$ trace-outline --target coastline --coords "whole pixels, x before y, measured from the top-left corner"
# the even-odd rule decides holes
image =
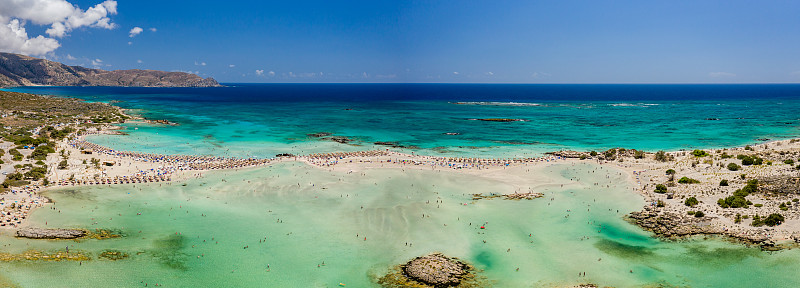
[[[506,168],[559,162],[578,163],[587,161],[620,169],[628,175],[628,184],[636,188],[631,192],[642,196],[648,204],[642,210],[627,216],[630,221],[643,229],[653,232],[656,237],[667,239],[680,239],[696,235],[719,235],[733,238],[747,244],[755,244],[772,250],[777,245],[800,241],[800,213],[793,211],[778,211],[776,202],[792,201],[784,198],[761,198],[756,201],[763,205],[760,209],[745,210],[737,207],[739,213],[750,212],[763,215],[768,212],[783,212],[787,214],[786,222],[775,228],[746,226],[749,221],[738,224],[733,223],[732,213],[728,210],[717,207],[713,200],[722,197],[747,181],[734,177],[743,173],[756,172],[756,177],[786,175],[797,177],[798,173],[790,169],[775,168],[770,171],[754,171],[756,167],[748,167],[741,171],[728,171],[718,165],[701,164],[698,169],[690,164],[698,160],[686,151],[674,151],[665,153],[676,160],[661,162],[650,159],[653,153],[646,153],[645,158],[639,159],[626,155],[612,160],[589,156],[582,160],[576,158],[589,152],[582,152],[566,157],[556,151],[553,155],[535,158],[497,159],[439,157],[408,154],[386,150],[314,154],[301,156],[287,156],[264,159],[246,159],[202,156],[164,155],[119,151],[86,142],[83,137],[94,134],[114,133],[118,126],[108,125],[99,130],[84,133],[58,145],[70,155],[79,155],[70,161],[79,166],[78,162],[93,158],[98,159],[102,163],[113,163],[112,166],[84,167],[83,171],[54,169],[48,177],[54,185],[45,188],[86,185],[103,185],[179,181],[192,177],[201,177],[203,171],[236,169],[261,166],[288,161],[297,161],[324,169],[359,171],[378,168],[453,170],[472,175],[490,175],[513,184],[515,175],[500,176],[496,174],[509,174]],[[669,195],[651,192],[657,183],[669,183],[668,176],[663,171],[678,167],[679,174],[702,179],[701,184],[676,184]],[[763,154],[779,151],[800,151],[800,144],[795,140],[777,140],[772,142],[746,146],[757,150]],[[713,182],[724,177],[731,178],[731,189],[716,189],[714,193],[703,195],[697,208],[685,206],[681,202],[690,195],[697,195],[702,189],[715,189]],[[23,220],[29,211],[46,204],[47,200],[33,197],[42,187],[35,186],[21,193],[30,193],[32,205],[22,215]],[[718,150],[733,153],[751,152],[742,147]],[[707,216],[694,218],[686,213],[702,209]],[[48,166],[55,168],[59,157],[48,157]],[[665,220],[660,223],[646,223],[646,219]],[[666,207],[657,207],[658,200],[664,202]],[[709,150],[711,154],[720,155],[719,151]],[[781,163],[770,167],[786,166]],[[18,223],[18,227],[25,227],[24,223]],[[784,150],[773,150],[779,146]]]
[[[378,169],[388,169],[398,172],[407,169],[465,175],[472,177],[489,179],[510,185],[509,196],[537,193],[547,185],[556,185],[542,178],[541,186],[520,185],[531,177],[527,170],[541,171],[552,165],[566,165],[589,164],[609,168],[624,173],[627,180],[616,184],[630,187],[629,191],[646,199],[644,209],[653,215],[647,219],[675,218],[675,229],[660,230],[632,221],[638,227],[652,232],[654,236],[663,240],[692,239],[696,235],[718,235],[744,244],[761,246],[765,250],[770,250],[795,247],[799,217],[793,205],[788,213],[779,209],[779,203],[792,200],[783,198],[752,199],[754,203],[762,203],[764,207],[736,208],[738,212],[761,214],[776,212],[786,213],[786,222],[774,228],[748,226],[748,221],[736,225],[727,213],[731,211],[714,206],[717,198],[729,195],[733,189],[741,188],[751,177],[736,179],[742,173],[757,177],[773,175],[798,175],[794,170],[786,170],[787,166],[776,160],[773,165],[750,165],[738,171],[728,171],[718,164],[741,161],[735,158],[719,159],[721,153],[761,155],[768,159],[777,160],[778,151],[800,151],[800,144],[787,139],[726,149],[707,149],[709,156],[695,157],[688,151],[676,151],[666,152],[673,160],[662,162],[654,160],[655,153],[645,153],[643,159],[636,159],[634,150],[615,150],[614,154],[623,156],[607,160],[602,152],[594,157],[587,152],[577,152],[573,155],[547,155],[540,157],[508,159],[494,159],[463,157],[442,157],[401,153],[389,149],[368,151],[321,153],[306,155],[287,155],[264,159],[232,158],[207,156],[165,155],[119,151],[93,144],[84,140],[87,135],[118,133],[119,126],[111,123],[69,138],[57,143],[58,150],[69,154],[69,169],[56,169],[62,158],[56,153],[49,155],[46,162],[52,169],[48,175],[51,185],[46,187],[31,186],[30,201],[42,191],[61,187],[127,185],[155,182],[180,182],[196,178],[203,178],[208,171],[228,172],[235,170],[251,169],[281,163],[302,163],[322,171],[335,171],[341,173],[358,173]],[[670,182],[664,172],[667,168],[677,170],[676,179],[684,176],[699,179],[701,184],[678,184],[669,187],[674,199],[666,199],[666,194],[654,193],[652,188],[658,184]],[[24,220],[30,212],[49,204],[47,200],[29,203],[18,226],[0,229],[1,233],[13,233],[16,228],[32,228]],[[699,208],[682,205],[684,199],[712,188],[718,188],[711,194],[703,194]],[[730,177],[730,185],[725,188],[714,187],[715,181]],[[687,216],[686,211],[704,210],[707,214],[703,217]],[[93,157],[101,164],[107,161],[114,163],[110,166],[90,164]],[[665,207],[653,207],[658,200],[665,201]],[[88,227],[45,227],[50,228],[88,229]],[[520,201],[546,201],[546,199],[528,199]],[[75,175],[75,182],[69,180],[70,174]],[[714,160],[711,164],[701,163],[706,160]],[[93,154],[83,154],[88,149]],[[584,159],[580,159],[581,155],[589,155]],[[152,125],[167,125],[157,122]],[[755,150],[745,150],[749,146]]]

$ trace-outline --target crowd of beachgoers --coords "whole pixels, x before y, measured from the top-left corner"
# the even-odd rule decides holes
[[[85,157],[97,157],[105,164],[93,170],[88,169],[80,170],[67,179],[63,179],[67,175],[57,175],[51,183],[58,186],[134,184],[173,181],[175,175],[185,171],[200,171],[254,167],[285,161],[300,161],[319,167],[332,169],[344,163],[359,170],[359,167],[416,167],[420,169],[483,170],[502,169],[523,165],[544,164],[565,161],[591,161],[599,164],[616,166],[630,174],[633,191],[645,197],[648,208],[663,213],[685,214],[689,211],[704,210],[706,215],[701,224],[715,229],[703,231],[717,231],[721,234],[753,239],[762,236],[786,239],[800,231],[800,209],[794,207],[785,213],[787,223],[778,228],[756,227],[734,223],[735,213],[717,206],[715,200],[731,193],[732,188],[747,181],[735,177],[743,173],[747,174],[748,179],[792,175],[797,176],[796,168],[785,165],[743,167],[743,171],[729,171],[720,163],[698,163],[712,158],[719,162],[719,151],[709,150],[713,157],[697,159],[687,152],[676,151],[668,153],[673,160],[667,161],[658,161],[648,158],[619,157],[625,161],[605,159],[601,157],[583,157],[579,160],[575,157],[561,153],[534,158],[499,158],[445,157],[409,154],[389,150],[319,153],[304,155],[280,154],[272,158],[244,158],[192,155],[170,155],[117,150],[86,141],[85,135],[114,133],[112,125],[73,136],[61,146]],[[42,205],[47,200],[38,196],[38,185],[11,192],[31,196],[18,200],[15,212],[4,212],[1,222],[10,224],[19,225],[31,209]],[[670,188],[669,198],[664,194],[652,193],[656,184],[668,182],[663,171],[672,168],[681,176],[685,175],[703,181],[702,185],[678,185]],[[772,148],[765,145],[754,145],[755,151],[747,151],[742,148],[732,148],[728,152],[749,154],[772,152],[776,146],[788,151],[798,150],[796,142],[776,142]],[[764,198],[753,199],[755,203],[764,203],[747,211],[753,214],[764,214],[777,209],[777,202]],[[682,202],[689,197],[695,197],[701,201],[698,207],[686,207]],[[714,186],[722,179],[730,179],[731,189]],[[778,199],[783,202],[791,201],[786,196]],[[126,170],[119,166],[135,168]],[[665,207],[656,207],[663,202]]]
[[[369,157],[377,157],[375,161],[405,165],[415,165],[424,166],[443,167],[455,169],[486,169],[492,167],[503,167],[518,164],[523,164],[549,162],[566,159],[560,156],[547,156],[535,158],[476,158],[427,156],[403,153],[386,150],[374,150],[372,151],[342,152],[311,154],[300,158],[311,164],[324,167],[330,167],[342,163],[352,163],[353,160],[364,162],[374,161]]]
[[[50,201],[46,198],[38,194],[41,188],[39,185],[30,185],[23,187],[13,187],[8,191],[0,194],[0,227],[8,227],[15,228],[22,224],[24,220],[28,217],[28,213],[33,209],[41,207]]]

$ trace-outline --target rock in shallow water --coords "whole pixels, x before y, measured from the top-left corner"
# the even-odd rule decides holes
[[[40,228],[28,227],[17,230],[16,235],[18,237],[34,239],[72,239],[82,237],[86,235],[86,231],[78,229],[48,229]]]
[[[406,276],[416,281],[431,285],[435,287],[450,287],[459,285],[464,277],[468,274],[469,266],[455,258],[448,257],[440,253],[435,253],[424,256],[415,258],[401,267]]]

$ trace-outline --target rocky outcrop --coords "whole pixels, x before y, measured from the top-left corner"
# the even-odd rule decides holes
[[[545,154],[549,154],[555,156],[559,156],[565,158],[575,158],[588,157],[590,153],[567,150],[564,151],[548,152]]]
[[[705,217],[684,216],[676,213],[668,212],[660,212],[654,209],[646,209],[642,211],[630,213],[630,218],[634,220],[636,224],[647,230],[651,231],[662,237],[680,237],[699,234],[717,234],[723,232],[709,225],[710,221]]]
[[[543,193],[533,192],[526,192],[524,193],[501,194],[491,194],[487,195],[481,194],[473,194],[472,200],[491,199],[498,198],[502,198],[505,200],[530,200],[543,197]]]
[[[170,72],[151,70],[121,70],[109,71],[98,69],[93,69],[77,66],[70,66],[57,62],[9,53],[0,53],[0,87],[45,85],[62,86],[125,86],[148,87],[213,87],[222,86],[212,78],[203,78],[193,74],[181,72]]]
[[[793,176],[789,175],[783,175],[777,176],[761,177],[757,178],[760,185],[758,186],[759,192],[770,194],[781,195],[795,195],[800,194],[800,177]]]
[[[749,231],[749,233],[737,232],[710,225],[712,219],[707,216],[702,217],[686,216],[675,213],[648,207],[644,211],[632,212],[628,216],[632,222],[646,230],[653,232],[659,237],[672,239],[685,237],[693,235],[718,235],[731,237],[748,244],[754,244],[759,245],[763,248],[774,246],[775,243],[771,241],[769,235],[764,231]]]
[[[78,229],[48,229],[42,228],[28,227],[17,230],[16,235],[17,237],[33,239],[73,239],[83,237],[88,233],[86,231]]]
[[[469,273],[470,267],[456,258],[451,258],[439,253],[435,253],[424,256],[418,257],[410,261],[401,267],[406,276],[416,281],[435,287],[453,287],[459,285],[464,277]]]

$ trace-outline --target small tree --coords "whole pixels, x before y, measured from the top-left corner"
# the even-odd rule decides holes
[[[658,184],[653,192],[661,194],[667,193],[667,188],[666,186],[662,184]]]
[[[666,169],[666,174],[668,175],[672,175],[676,174],[676,171],[673,169],[668,169],[667,171]]]

